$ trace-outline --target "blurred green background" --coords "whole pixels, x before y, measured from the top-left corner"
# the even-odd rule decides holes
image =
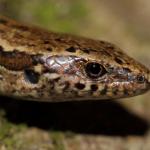
[[[144,64],[149,67],[150,65],[150,29],[149,31],[150,23],[150,1],[146,0],[81,0],[22,0],[0,0],[0,13],[9,17],[19,20],[28,24],[32,24],[40,26],[49,30],[60,32],[64,32],[76,34],[98,39],[109,41],[114,43],[123,49],[131,56],[135,58]],[[150,120],[150,102],[149,98],[150,94],[148,93],[141,96],[131,98],[121,101],[119,99],[118,103],[120,103],[130,111],[145,119],[149,122]],[[18,127],[11,124],[10,127],[3,120],[2,127],[4,130],[4,132],[0,133],[0,137],[10,130],[14,129],[18,131]],[[52,137],[56,138],[62,138],[62,135],[57,134]],[[8,139],[6,145],[13,144],[12,140]],[[61,150],[61,142],[59,143],[55,142]],[[47,136],[42,131],[42,137]],[[33,133],[36,137],[35,129]],[[8,128],[4,129],[6,124]],[[22,132],[22,126],[21,129]]]

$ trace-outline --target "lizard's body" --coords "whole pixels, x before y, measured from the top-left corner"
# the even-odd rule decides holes
[[[96,40],[65,34],[54,33],[35,27],[26,26],[4,17],[0,16],[0,95],[9,96],[24,99],[28,99],[40,101],[50,101],[48,102],[56,101],[75,100],[98,99],[109,99],[134,96],[142,93],[146,91],[150,88],[150,77],[148,69],[124,53],[124,52],[114,45],[107,42]]]

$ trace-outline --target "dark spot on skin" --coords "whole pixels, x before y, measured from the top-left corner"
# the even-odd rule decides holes
[[[44,95],[43,91],[42,90],[38,90],[37,95],[38,93],[38,97],[43,97]]]
[[[37,88],[37,93],[39,97],[40,97],[44,96],[44,92],[42,91],[45,91],[46,87],[46,85],[43,85],[39,88]]]
[[[83,52],[89,54],[91,53],[89,52],[97,52],[97,50],[89,48],[84,48],[86,49],[82,49]]]
[[[113,95],[117,95],[118,90],[116,89],[114,90],[113,91]]]
[[[74,52],[72,53],[76,52],[76,48],[72,47],[70,47],[66,49],[66,51],[70,52]]]
[[[36,93],[40,96],[38,97],[44,96],[44,92],[46,88],[45,84],[44,86],[43,84],[41,87],[36,89]]]
[[[41,57],[44,56],[42,54],[39,54],[35,55],[30,56],[32,57],[32,61],[33,65],[37,65],[38,63],[42,64],[45,63],[41,61]]]
[[[28,27],[24,26],[20,26],[20,29],[23,31],[27,31],[28,29]]]
[[[52,79],[56,82],[58,82],[60,79],[60,77],[59,77],[55,79]]]
[[[94,52],[98,52],[98,50],[92,49],[88,50]]]
[[[25,71],[24,69],[25,79],[29,81],[29,82],[33,84],[37,84],[39,80],[39,75],[40,77],[39,73],[38,73],[33,70],[29,69],[25,69]]]
[[[87,49],[83,49],[83,52],[89,54],[91,52]]]
[[[126,96],[130,95],[129,94],[127,89],[124,89],[124,95]]]
[[[52,51],[52,48],[49,47],[45,49],[48,51]]]
[[[75,86],[77,89],[81,90],[85,88],[85,85],[81,83],[76,83]]]
[[[98,86],[96,84],[92,84],[91,87],[91,91],[93,91],[93,92],[98,90]]]
[[[56,37],[55,41],[61,42],[65,40],[61,38],[57,38]]]
[[[46,41],[45,39],[44,44],[49,44],[51,42],[47,40]]]
[[[55,93],[54,92],[54,90],[53,92],[55,85],[55,81],[53,80],[49,80],[48,83],[50,90],[50,95]]]
[[[123,63],[123,62],[120,58],[116,57],[115,60],[118,64],[122,65]]]
[[[0,21],[1,24],[7,24],[9,22],[6,20],[1,18]]]
[[[36,45],[32,43],[30,43],[26,44],[30,47],[32,47],[36,46]]]
[[[109,57],[107,56],[112,57],[111,53],[106,51],[103,52],[107,57]]]
[[[63,91],[65,91],[70,87],[70,83],[66,81],[65,84],[65,88],[64,86]]]
[[[14,35],[14,38],[17,39],[23,39],[23,35],[19,33],[16,32]],[[28,43],[27,42],[27,44],[28,44]]]
[[[136,95],[138,92],[135,90],[133,90],[133,94]]]
[[[106,87],[99,93],[102,95],[106,95],[107,89],[107,87]]]
[[[128,73],[132,72],[131,71],[129,68],[125,68],[124,66],[123,70]]]
[[[105,42],[104,41],[100,41],[101,44],[105,44]]]
[[[37,65],[38,63],[38,58],[37,60],[36,56],[32,56],[32,61],[33,65]]]
[[[123,56],[125,54],[121,51],[117,51],[118,55]]]

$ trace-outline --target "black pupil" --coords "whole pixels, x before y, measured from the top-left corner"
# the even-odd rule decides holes
[[[145,77],[142,75],[137,77],[138,82],[143,83],[145,81]]]
[[[101,65],[99,63],[91,62],[93,63],[88,63],[86,66],[86,72],[89,77],[91,77],[96,78],[101,76],[105,74],[106,72],[105,68]]]

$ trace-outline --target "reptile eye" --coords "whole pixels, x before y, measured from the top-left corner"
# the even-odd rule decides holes
[[[145,77],[143,75],[139,75],[138,77],[137,75],[137,80],[140,84],[141,83],[145,82]]]
[[[106,69],[100,64],[95,62],[89,62],[91,63],[87,63],[85,67],[85,71],[90,78],[98,78],[102,76],[107,73]]]
[[[24,69],[25,78],[26,80],[33,84],[37,84],[39,80],[39,75],[36,71],[35,73],[34,71],[30,69],[26,69],[25,71]]]

